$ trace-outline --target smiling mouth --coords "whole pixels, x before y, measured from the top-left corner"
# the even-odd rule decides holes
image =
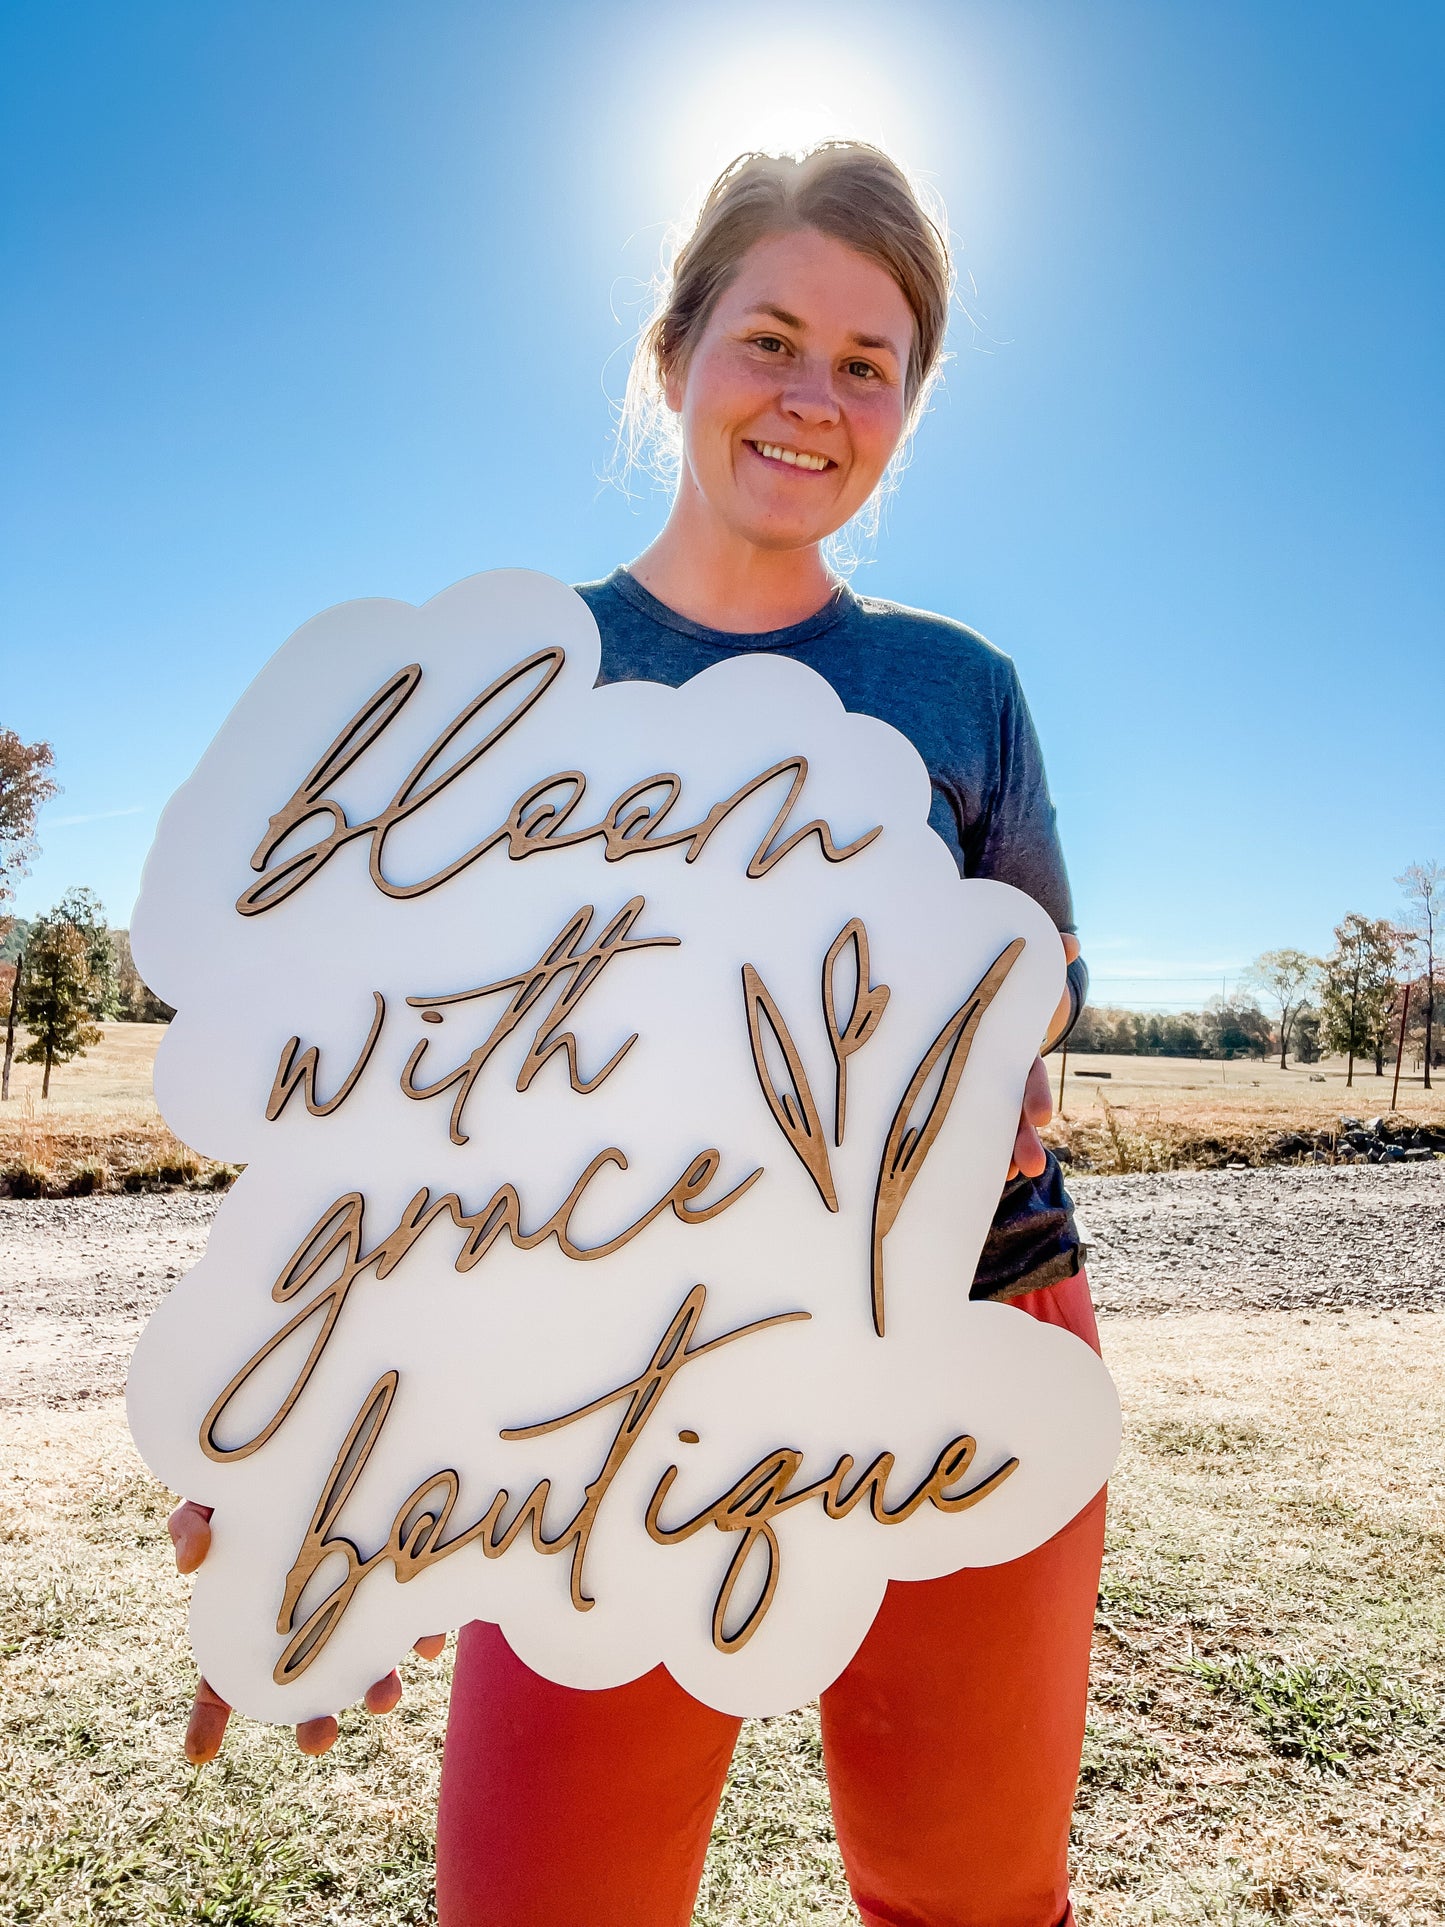
[[[770,462],[797,468],[810,472],[822,472],[836,467],[836,463],[824,455],[785,447],[764,441],[748,439],[745,443],[755,454]]]

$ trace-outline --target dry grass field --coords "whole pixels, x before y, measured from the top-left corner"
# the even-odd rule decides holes
[[[1066,1064],[1064,1111],[1070,1116],[1097,1104],[1101,1092],[1117,1103],[1134,1107],[1157,1106],[1161,1116],[1175,1117],[1194,1112],[1270,1122],[1286,1118],[1329,1122],[1344,1113],[1365,1118],[1389,1111],[1394,1065],[1378,1078],[1371,1062],[1356,1063],[1352,1088],[1346,1084],[1346,1062],[1342,1057],[1280,1070],[1277,1060],[1257,1061],[1072,1054]],[[1399,1109],[1409,1115],[1445,1121],[1445,1072],[1434,1072],[1435,1089],[1425,1093],[1421,1071],[1407,1067],[1401,1075]],[[1057,1100],[1060,1058],[1049,1060]]]
[[[1420,1927],[1445,1921],[1445,1516],[1445,1315],[1216,1313],[1106,1321],[1104,1342],[1129,1414],[1097,1627],[1093,1705],[1076,1826],[1077,1890],[1083,1927]],[[77,1407],[9,1410],[1,1453],[0,1913],[7,1921],[138,1927],[185,1921],[221,1927],[392,1927],[431,1920],[431,1842],[447,1671],[412,1662],[402,1710],[380,1721],[349,1713],[332,1756],[303,1761],[284,1733],[240,1721],[219,1763],[193,1772],[178,1753],[190,1687],[182,1583],[170,1567],[163,1521],[170,1502],[137,1464],[116,1398]],[[831,1828],[814,1714],[748,1726],[717,1823],[697,1917],[700,1927],[843,1927],[850,1914]]]
[[[1335,1131],[1342,1115],[1367,1120],[1390,1112],[1394,1068],[1376,1078],[1372,1063],[1356,1064],[1351,1087],[1343,1058],[1281,1071],[1276,1061],[1258,1062],[1073,1054],[1062,1065],[1058,1055],[1049,1060],[1057,1119],[1046,1135],[1099,1173],[1219,1165],[1235,1159],[1250,1163],[1267,1162],[1280,1135]],[[1406,1070],[1400,1080],[1398,1115],[1411,1123],[1445,1127],[1445,1072],[1435,1072],[1435,1090],[1425,1092],[1421,1072]]]
[[[106,1023],[101,1043],[81,1057],[52,1071],[50,1098],[41,1098],[42,1067],[15,1062],[12,1069],[10,1102],[0,1107],[0,1174],[6,1174],[12,1194],[35,1195],[64,1190],[106,1190],[129,1181],[136,1186],[204,1181],[218,1167],[197,1157],[178,1141],[160,1119],[151,1090],[152,1065],[166,1026],[155,1024]]]
[[[1063,1108],[1047,1136],[1070,1151],[1079,1167],[1105,1173],[1269,1161],[1280,1133],[1335,1129],[1342,1114],[1368,1119],[1389,1110],[1392,1075],[1376,1079],[1371,1066],[1357,1067],[1353,1089],[1346,1086],[1343,1059],[1281,1072],[1275,1063],[1075,1055],[1062,1066],[1058,1057],[1049,1060],[1057,1112],[1061,1068],[1064,1072]],[[224,1183],[229,1169],[196,1157],[164,1127],[151,1097],[151,1069],[164,1025],[106,1024],[102,1043],[84,1057],[54,1070],[50,1099],[41,1100],[39,1067],[15,1065],[11,1101],[0,1109],[0,1171],[15,1196],[184,1182]],[[1409,1122],[1445,1128],[1445,1073],[1436,1074],[1437,1089],[1425,1093],[1419,1071],[1401,1079],[1399,1111]]]

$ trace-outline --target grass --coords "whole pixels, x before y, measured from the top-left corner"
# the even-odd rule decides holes
[[[1278,1063],[1075,1054],[1063,1065],[1057,1056],[1049,1060],[1056,1119],[1044,1135],[1052,1144],[1069,1148],[1077,1167],[1103,1173],[1217,1167],[1233,1161],[1255,1164],[1277,1161],[1282,1134],[1335,1133],[1342,1115],[1367,1120],[1390,1111],[1394,1067],[1377,1079],[1370,1063],[1355,1066],[1354,1086],[1347,1085],[1344,1058],[1280,1071]],[[1397,1122],[1445,1128],[1445,1073],[1435,1073],[1436,1088],[1426,1093],[1420,1072],[1401,1075]]]
[[[1186,1668],[1214,1690],[1232,1697],[1245,1710],[1274,1753],[1303,1760],[1315,1768],[1345,1771],[1356,1757],[1380,1751],[1406,1723],[1430,1724],[1436,1716],[1429,1703],[1390,1680],[1379,1663],[1356,1664],[1337,1662],[1288,1664],[1249,1653],[1223,1659],[1192,1659]]]
[[[157,1111],[151,1089],[152,1066],[165,1025],[106,1023],[101,1043],[82,1057],[53,1069],[50,1098],[41,1099],[42,1066],[13,1064],[10,1101],[0,1108],[0,1181],[11,1196],[84,1195],[97,1191],[171,1188],[181,1185],[224,1186],[234,1174],[233,1168],[197,1156],[168,1130]]]
[[[1081,1927],[1420,1927],[1445,1921],[1445,1558],[1445,1317],[1215,1314],[1107,1322],[1104,1340],[1131,1418],[1114,1494],[1074,1851]],[[321,1763],[301,1760],[285,1734],[240,1721],[218,1765],[195,1773],[178,1756],[191,1676],[184,1643],[184,1587],[167,1564],[163,1519],[170,1502],[136,1464],[116,1402],[86,1410],[14,1412],[0,1456],[0,1653],[0,1915],[15,1922],[387,1925],[431,1920],[431,1827],[445,1711],[445,1669],[411,1665],[403,1710],[381,1722],[346,1714],[338,1747]],[[697,1916],[700,1927],[839,1927],[852,1920],[831,1829],[815,1716],[810,1712],[746,1727],[714,1835]]]

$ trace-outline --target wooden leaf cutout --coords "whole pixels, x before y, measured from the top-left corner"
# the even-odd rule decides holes
[[[981,1019],[1026,947],[1024,939],[1015,939],[1001,952],[964,1004],[948,1020],[913,1073],[890,1127],[880,1164],[873,1213],[871,1268],[872,1317],[876,1335],[884,1336],[884,1284],[882,1244],[898,1217],[906,1197],[944,1123],[962,1077]],[[940,1061],[943,1067],[941,1080],[922,1122],[912,1123],[912,1115]]]
[[[888,986],[869,984],[870,967],[868,938],[862,919],[854,918],[839,932],[824,961],[822,977],[823,1009],[836,1066],[834,1144],[841,1148],[845,1130],[848,1058],[864,1045],[876,1031],[891,993]],[[840,1025],[837,1014],[835,982],[838,963],[850,943],[855,953],[856,979],[852,1007],[846,1020]]]
[[[757,1076],[766,1101],[783,1134],[813,1180],[828,1210],[837,1213],[839,1206],[821,1122],[802,1059],[777,1006],[754,966],[744,963],[742,974],[749,1037]],[[785,1062],[792,1089],[776,1087],[765,1057],[762,1024],[766,1023]]]

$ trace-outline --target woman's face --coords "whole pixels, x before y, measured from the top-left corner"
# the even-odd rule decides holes
[[[667,403],[682,417],[684,489],[693,489],[728,528],[763,549],[791,549],[816,544],[844,524],[866,501],[881,479],[905,426],[904,384],[915,324],[902,291],[887,270],[844,244],[812,229],[772,235],[753,246],[720,299],[684,368],[667,382]]]

